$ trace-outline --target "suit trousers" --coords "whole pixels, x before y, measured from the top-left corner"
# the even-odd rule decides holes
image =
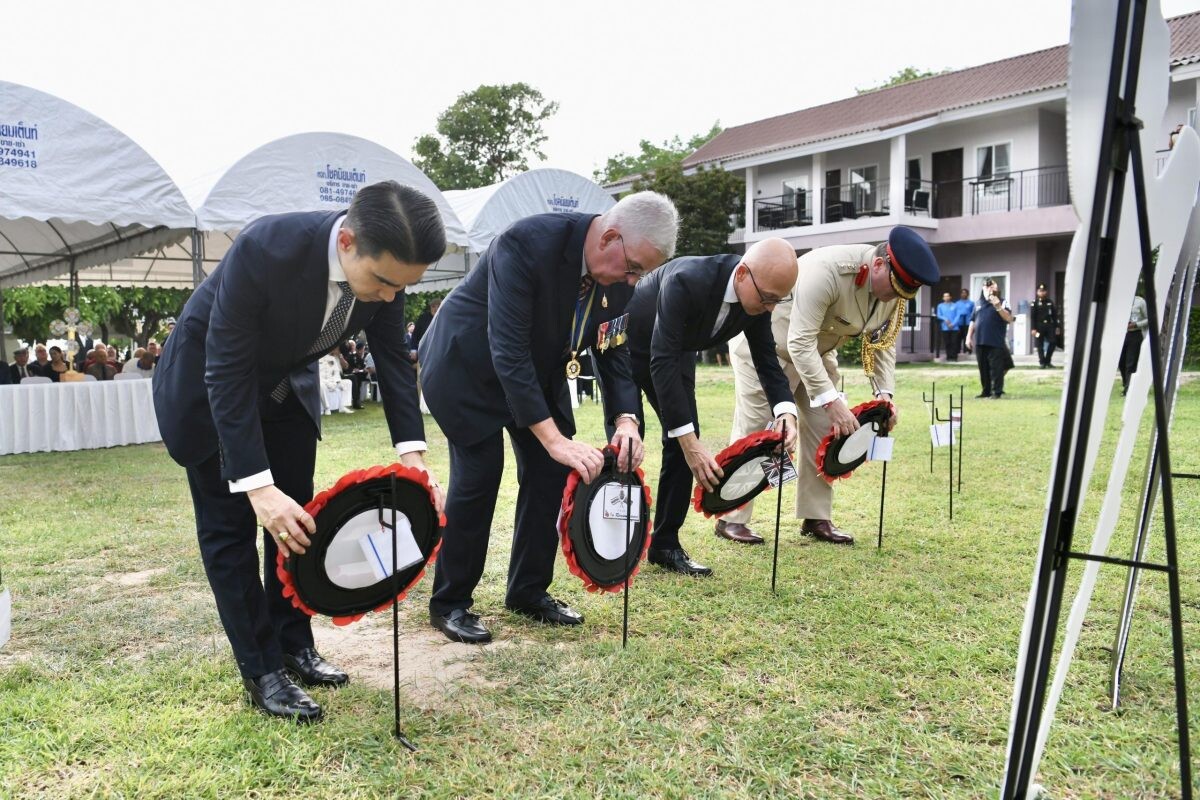
[[[1007,358],[1007,348],[982,345],[977,344],[975,348],[981,383],[981,394],[999,397],[1003,392]]]
[[[675,549],[680,547],[679,531],[687,516],[693,489],[693,477],[677,438],[668,437],[666,425],[662,424],[662,457],[657,494],[654,509],[654,527],[651,546],[657,550]],[[679,374],[690,404],[689,412],[696,425],[695,435],[700,436],[695,396],[695,360],[686,356]],[[662,423],[662,414],[648,366],[634,363],[634,378]],[[644,421],[640,433],[644,436]],[[610,441],[614,431],[609,430]]]
[[[1123,389],[1127,389],[1131,375],[1137,371],[1144,335],[1140,329],[1126,332],[1120,357],[1119,366]]]
[[[473,593],[483,574],[495,508],[504,466],[504,431],[498,430],[480,442],[466,447],[450,442],[450,487],[445,509],[447,522],[436,566],[430,606],[431,613],[443,616],[454,610],[470,608],[474,602]],[[516,458],[519,486],[505,604],[511,607],[528,607],[545,597],[552,580],[558,541],[556,522],[569,469],[553,460],[529,428],[507,427]]]
[[[944,355],[948,361],[956,361],[960,348],[960,336],[961,332],[957,329],[941,330],[941,334],[944,350]]]
[[[227,481],[222,478],[219,452],[202,463],[186,468],[193,501],[201,556],[221,619],[242,676],[250,679],[283,668],[282,653],[294,653],[313,645],[310,617],[292,606],[284,596],[276,571],[277,546],[273,537],[263,529],[263,559],[260,565],[255,541],[259,530],[255,513],[245,493],[230,493]],[[292,391],[281,405],[268,400],[261,415],[264,443],[276,487],[302,505],[312,499],[317,436],[315,426]]]
[[[1052,357],[1056,348],[1056,338],[1054,329],[1039,331],[1039,336],[1035,338],[1036,349],[1039,359],[1040,364],[1046,366],[1050,366],[1052,362]]]

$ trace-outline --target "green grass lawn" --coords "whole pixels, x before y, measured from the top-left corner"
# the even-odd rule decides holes
[[[682,534],[685,548],[716,571],[709,580],[688,580],[647,566],[633,584],[630,647],[620,648],[621,598],[588,594],[560,562],[552,591],[588,616],[582,629],[556,630],[506,613],[502,603],[517,478],[509,455],[489,561],[475,607],[505,646],[488,646],[436,697],[404,696],[404,727],[421,749],[412,755],[391,739],[391,691],[360,679],[344,691],[315,691],[328,713],[323,724],[302,729],[249,712],[199,561],[185,476],[159,445],[0,458],[0,565],[14,596],[14,638],[0,654],[0,796],[241,797],[878,797],[993,797],[1002,771],[1019,633],[1043,517],[1063,372],[1017,369],[1004,401],[979,401],[973,368],[901,369],[897,400],[903,413],[889,479],[885,547],[874,549],[881,465],[868,465],[836,489],[836,519],[859,538],[854,548],[812,543],[789,517],[782,522],[779,594],[769,592],[774,494],[765,494],[753,521],[769,546],[748,549],[713,537],[712,523],[693,513]],[[1105,711],[1108,658],[1125,570],[1104,567],[1039,777],[1055,798],[1176,797],[1178,778],[1166,585],[1161,575],[1146,576],[1135,619],[1122,713]],[[953,523],[947,517],[945,449],[929,474],[927,412],[919,399],[935,377],[940,391],[966,385],[966,460]],[[1200,484],[1179,481],[1177,496],[1194,741],[1200,741],[1200,588],[1198,584]],[[318,457],[317,486],[327,486],[347,470],[390,460],[382,412],[375,406],[352,417],[329,417]],[[705,441],[714,452],[727,442],[733,383],[727,368],[701,369],[699,403]],[[1174,464],[1178,471],[1200,472],[1200,381],[1183,387],[1174,424]],[[441,647],[425,620],[430,577],[410,596],[403,633]],[[581,439],[601,442],[600,407],[587,404],[578,414]],[[1137,477],[1127,487],[1129,511],[1110,552],[1128,554]],[[430,427],[431,462],[443,480],[448,471],[444,438]],[[1089,542],[1099,502],[1094,490],[1079,527],[1078,550]],[[846,381],[852,401],[867,399],[862,376]],[[1116,424],[1112,424],[1098,465],[1107,474]],[[382,622],[363,621],[376,627],[383,658],[391,651]],[[646,466],[655,485],[660,454],[650,446]],[[325,656],[353,667],[355,660],[327,645]],[[1068,605],[1082,567],[1072,565]],[[1161,559],[1161,535],[1154,536],[1150,556]]]

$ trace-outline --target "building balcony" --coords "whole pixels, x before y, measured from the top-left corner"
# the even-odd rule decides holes
[[[899,215],[892,214],[890,181],[886,179],[823,187],[820,192],[821,202],[817,203],[814,192],[801,190],[785,195],[754,199],[751,231],[761,232],[820,226],[826,232],[825,226],[855,221],[853,227],[860,228],[871,223],[872,218],[896,218],[934,220],[1033,210],[1070,205],[1067,169],[1064,165],[991,174],[937,183],[928,180],[906,179],[903,195],[904,207]],[[889,224],[883,219],[877,219],[878,224]]]

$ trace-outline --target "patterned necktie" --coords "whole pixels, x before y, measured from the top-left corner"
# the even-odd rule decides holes
[[[354,297],[350,290],[349,282],[337,282],[341,293],[327,322],[313,345],[307,353],[307,357],[327,352],[337,343],[345,331],[348,316]],[[289,377],[285,376],[272,391],[271,398],[278,403],[282,403],[290,391]]]

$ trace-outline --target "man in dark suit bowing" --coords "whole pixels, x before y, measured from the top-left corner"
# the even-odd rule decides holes
[[[251,703],[272,715],[315,722],[322,710],[290,677],[310,686],[345,684],[347,675],[321,658],[314,648],[309,617],[285,600],[275,567],[277,553],[303,553],[316,524],[301,506],[311,499],[321,412],[317,362],[335,343],[364,328],[371,337],[391,440],[402,462],[424,469],[424,432],[405,335],[404,293],[445,250],[444,228],[434,202],[416,190],[388,181],[361,188],[347,211],[292,213],[262,218],[246,227],[218,266],[189,299],[155,369],[153,389],[158,423],[169,454],[187,469],[204,566]],[[262,578],[255,545],[257,526],[264,527]]]
[[[789,294],[798,274],[795,252],[785,240],[773,237],[754,244],[744,256],[728,255],[677,258],[638,283],[629,306],[629,346],[635,380],[658,415],[663,431],[663,454],[654,518],[654,533],[647,559],[663,568],[686,575],[711,575],[711,569],[692,560],[680,544],[679,530],[685,520],[694,478],[707,489],[713,489],[723,473],[700,440],[695,393],[695,354],[745,332],[754,364],[775,414],[777,430],[786,422],[789,450],[796,437],[797,412],[787,380],[776,359],[770,311]]]
[[[624,198],[603,215],[552,212],[520,219],[494,240],[464,281],[447,296],[419,346],[423,397],[450,443],[451,473],[444,534],[430,603],[431,623],[453,641],[487,642],[492,636],[472,609],[473,592],[482,574],[504,459],[504,430],[508,431],[515,453],[520,483],[505,605],[519,613],[551,624],[580,624],[583,617],[548,594],[557,546],[556,519],[567,475],[574,468],[590,483],[603,467],[603,454],[593,446],[571,440],[575,430],[566,381],[579,374],[581,353],[595,344],[600,323],[621,317],[635,281],[672,255],[679,221],[674,206],[662,195],[644,191]],[[642,449],[636,412],[638,402],[626,346],[606,347],[596,362],[606,380],[609,417],[619,439],[631,442],[634,465],[641,462]]]

